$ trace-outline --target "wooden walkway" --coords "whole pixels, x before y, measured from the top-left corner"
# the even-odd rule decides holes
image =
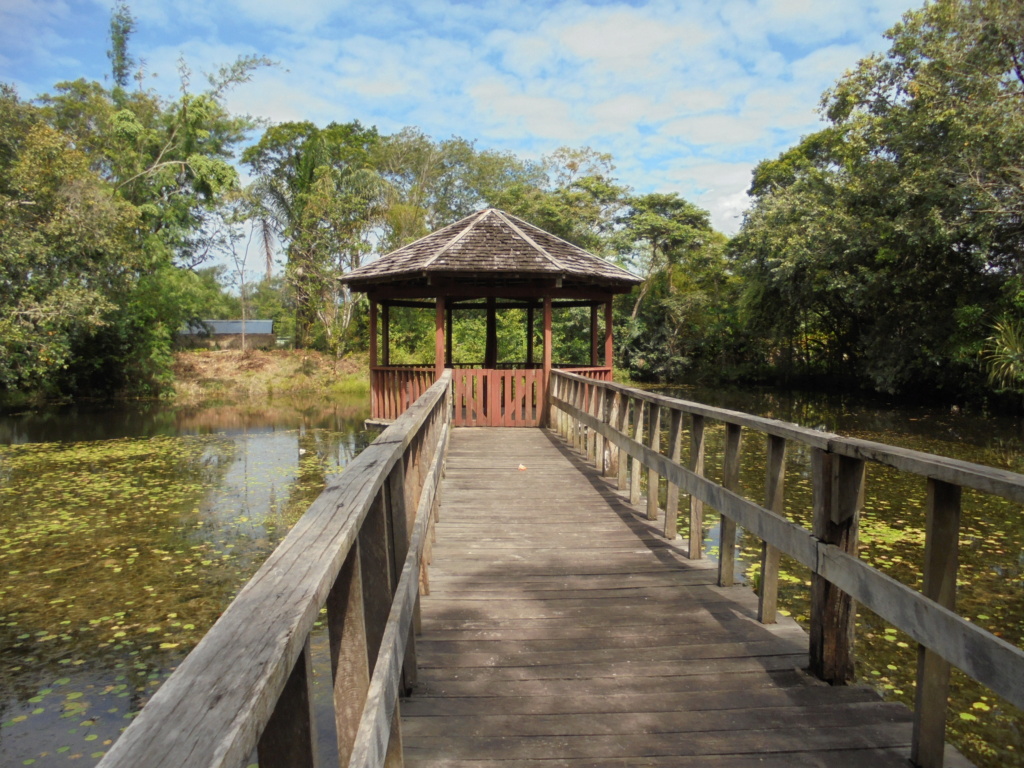
[[[748,587],[716,587],[716,570],[707,561],[690,562],[609,484],[549,430],[480,428],[453,431],[430,577],[430,595],[422,599],[422,634],[417,644],[419,679],[414,695],[402,703],[404,755],[409,766],[805,766],[906,766],[911,738],[910,711],[861,687],[830,687],[806,675],[807,641],[804,632],[788,618],[768,627],[756,622],[756,598]]]

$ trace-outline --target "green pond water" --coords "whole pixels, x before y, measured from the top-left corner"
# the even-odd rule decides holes
[[[93,765],[198,640],[322,488],[373,436],[362,431],[366,398],[329,407],[308,403],[272,404],[258,410],[230,407],[180,411],[164,406],[67,410],[0,418],[0,766]],[[941,409],[893,408],[854,399],[679,388],[669,394],[865,438],[1015,470],[1024,468],[1021,426],[1015,421]],[[1024,644],[1024,527],[1019,506],[964,492],[959,605],[961,613],[1016,645]],[[906,584],[918,586],[923,550],[923,479],[869,466],[867,499],[861,529],[861,556]],[[950,712],[950,739],[980,766],[1024,766],[1024,719],[1020,712],[957,675]],[[909,639],[864,611],[858,622],[858,673],[892,698],[912,702],[916,649]],[[809,524],[810,496],[809,452],[794,446],[787,454],[786,505],[790,518]],[[742,484],[749,498],[763,500],[764,438],[750,433],[744,440]],[[808,575],[784,560],[783,609],[803,621],[809,605]],[[720,478],[722,428],[708,427],[708,475]],[[744,536],[741,575],[756,585],[757,543]],[[326,701],[319,711],[322,747],[331,750],[331,719]],[[716,556],[717,518],[709,510],[704,531],[710,556]],[[314,656],[324,654],[321,638],[314,638]],[[329,685],[319,685],[318,696],[329,698]]]

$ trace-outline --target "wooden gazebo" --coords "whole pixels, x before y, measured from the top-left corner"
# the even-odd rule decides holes
[[[553,366],[609,381],[612,375],[612,300],[615,294],[628,292],[640,279],[626,271],[512,215],[496,209],[484,209],[390,253],[342,278],[353,290],[367,293],[370,303],[370,353],[372,416],[376,419],[395,419],[447,368],[455,368],[455,425],[460,426],[537,426],[545,421],[549,374]],[[390,365],[390,310],[393,306],[435,309],[435,365]],[[591,308],[589,366],[558,364],[552,362],[552,312],[555,307],[587,306]],[[484,361],[453,365],[452,326],[456,310],[486,310],[486,339]],[[508,308],[526,309],[527,327],[526,361],[498,361],[496,311]],[[539,310],[544,318],[541,361],[535,361],[533,322]],[[603,345],[598,321],[603,307]]]

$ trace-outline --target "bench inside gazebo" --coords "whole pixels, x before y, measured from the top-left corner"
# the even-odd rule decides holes
[[[367,293],[370,304],[370,362],[372,419],[394,420],[448,368],[454,370],[455,426],[537,426],[546,423],[548,386],[553,366],[610,382],[613,372],[612,300],[616,294],[628,292],[640,279],[615,265],[510,214],[496,209],[484,209],[388,254],[342,278],[353,290]],[[435,315],[435,357],[433,365],[391,365],[391,309],[396,307],[433,308]],[[590,307],[590,365],[561,363],[552,359],[552,321],[555,308]],[[459,313],[471,310],[486,312],[486,338],[484,360],[477,363],[453,363],[453,327]],[[526,310],[526,360],[498,360],[497,311],[511,308]],[[535,350],[535,321],[540,314],[543,324],[541,350]]]

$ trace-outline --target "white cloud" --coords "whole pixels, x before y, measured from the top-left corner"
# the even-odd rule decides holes
[[[717,3],[683,3],[678,0],[497,0],[485,3],[438,0],[381,0],[374,4],[342,0],[310,0],[292,8],[271,0],[131,0],[138,24],[130,49],[161,77],[155,83],[166,94],[177,92],[176,62],[182,53],[197,74],[232,61],[240,54],[265,54],[281,63],[231,94],[230,107],[275,120],[354,120],[391,132],[411,124],[438,138],[458,135],[526,157],[571,144],[614,153],[621,180],[639,191],[676,191],[711,209],[717,225],[734,232],[753,164],[774,155],[820,125],[815,111],[821,92],[861,57],[886,47],[880,33],[897,21],[906,0],[723,0]],[[99,79],[108,71],[106,31],[110,12],[109,0],[0,0],[0,79],[23,83],[29,94],[49,89],[58,80],[82,76]]]

